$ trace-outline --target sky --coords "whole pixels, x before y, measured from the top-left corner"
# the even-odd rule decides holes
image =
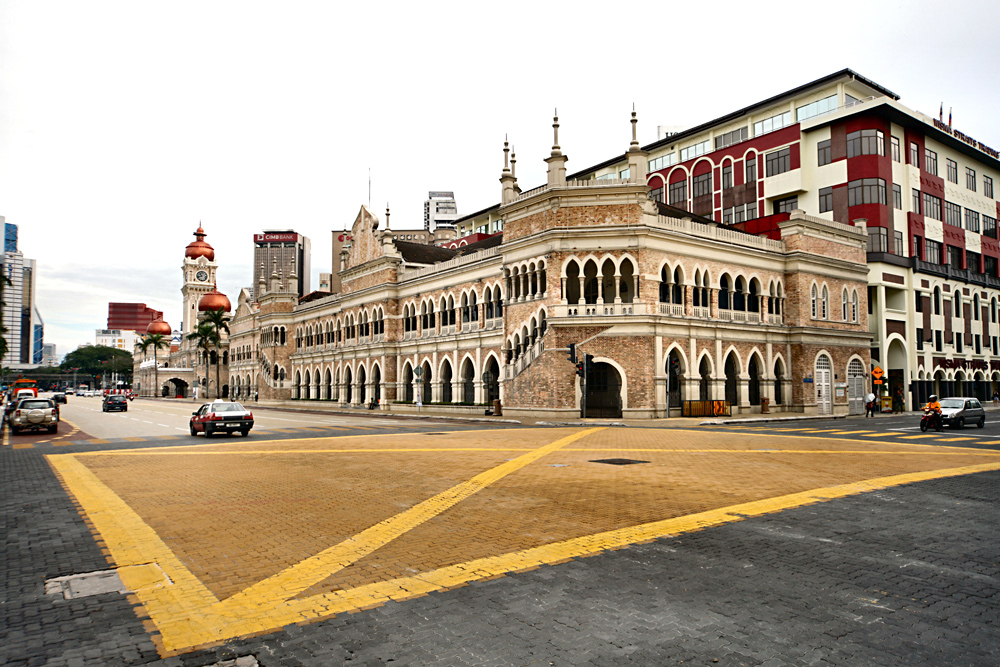
[[[992,120],[1000,102],[1000,42],[990,33],[1000,18],[1000,3],[964,0],[891,2],[843,0],[834,4],[772,1],[754,6],[743,2],[452,2],[176,2],[0,0],[0,215],[19,227],[20,250],[38,262],[37,297],[48,343],[55,342],[60,356],[93,339],[106,324],[108,301],[144,302],[179,327],[182,253],[201,223],[217,253],[219,287],[235,305],[240,288],[251,284],[252,235],[266,229],[293,229],[312,239],[312,285],[331,268],[331,232],[349,228],[362,204],[383,218],[388,204],[393,229],[420,228],[428,190],[454,190],[460,215],[498,203],[505,135],[516,149],[519,182],[524,190],[544,183],[553,110],[559,108],[561,145],[573,173],[626,151],[631,136],[630,113],[635,103],[641,144],[655,141],[657,125],[694,126],[847,67],[899,94],[903,105],[935,117],[942,102],[959,130],[1000,149],[1000,127]]]

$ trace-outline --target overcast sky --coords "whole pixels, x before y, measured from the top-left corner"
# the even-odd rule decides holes
[[[891,2],[842,0],[834,3],[772,2],[556,2],[356,3],[334,2],[61,2],[0,0],[0,215],[19,227],[21,251],[39,262],[38,297],[47,342],[55,342],[61,355],[94,338],[94,329],[106,327],[108,301],[143,301],[179,326],[182,254],[200,220],[217,252],[219,288],[235,303],[240,288],[251,284],[252,234],[267,229],[293,229],[312,238],[312,282],[331,268],[330,231],[347,228],[367,200],[381,218],[390,204],[393,228],[419,228],[428,190],[453,190],[462,215],[498,202],[503,136],[508,133],[517,151],[519,182],[523,190],[543,183],[553,107],[560,112],[560,142],[572,173],[626,150],[630,136],[629,113],[636,103],[642,144],[656,140],[656,125],[694,126],[848,66],[901,96],[901,103],[931,115],[953,106],[955,128],[1000,149],[998,66],[1000,3],[965,0]]]

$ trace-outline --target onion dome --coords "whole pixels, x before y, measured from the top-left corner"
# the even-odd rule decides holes
[[[191,243],[186,247],[185,256],[189,258],[195,259],[199,257],[205,257],[210,261],[214,261],[214,249],[211,245],[204,241],[205,233],[200,225],[197,231],[192,235],[196,236],[197,240]]]
[[[198,302],[198,311],[203,312],[213,310],[223,310],[228,313],[231,309],[231,305],[229,299],[221,291],[220,293],[214,285],[212,290],[204,295]]]
[[[159,334],[170,337],[172,333],[170,325],[161,319],[152,322],[147,326],[146,333],[147,335],[152,334]]]

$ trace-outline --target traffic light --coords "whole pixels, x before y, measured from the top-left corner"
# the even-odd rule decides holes
[[[576,351],[575,344],[571,343],[568,346],[568,360],[575,365],[577,361]]]
[[[576,374],[581,377],[585,376],[584,375],[584,363],[582,362],[578,362],[575,364],[576,368]]]
[[[593,363],[593,359],[594,359],[593,355],[589,354],[585,354],[584,359],[585,373],[589,374],[593,373],[594,368]]]

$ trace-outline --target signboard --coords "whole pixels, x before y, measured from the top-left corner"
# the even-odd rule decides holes
[[[297,242],[299,235],[294,232],[283,232],[281,233],[273,233],[255,234],[254,239],[255,243],[277,242]]]
[[[880,385],[884,382],[880,379],[876,379],[878,380],[873,380],[873,384],[878,385]]]
[[[837,386],[835,389],[835,397],[838,399],[842,399],[846,397],[847,393],[846,387]]]
[[[877,381],[881,379],[884,374],[884,370],[877,366],[871,372],[872,377]]]

